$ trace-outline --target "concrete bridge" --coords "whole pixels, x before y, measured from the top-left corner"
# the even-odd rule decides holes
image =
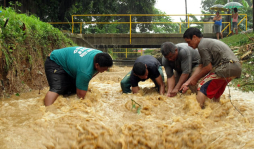
[[[71,35],[71,39],[80,46],[88,47],[93,48],[99,49],[104,51],[108,51],[105,49],[110,48],[160,48],[160,45],[164,42],[169,41],[175,43],[185,42],[183,38],[183,34],[148,34],[150,33],[144,34],[136,34],[132,33],[134,34],[123,34],[75,34]],[[205,33],[202,35],[206,38],[216,38],[216,34],[214,33]]]

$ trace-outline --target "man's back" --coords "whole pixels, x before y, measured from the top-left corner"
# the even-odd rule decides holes
[[[135,63],[141,62],[147,65],[148,66],[152,65],[157,66],[157,68],[161,65],[159,61],[154,57],[150,55],[146,55],[138,57],[135,61]]]
[[[198,50],[200,54],[201,58],[201,61],[205,67],[209,61],[213,66],[216,66],[220,64],[220,63],[229,62],[229,60],[238,61],[238,59],[227,45],[221,41],[214,39],[206,38],[202,38],[198,46]]]
[[[54,61],[59,65],[71,76],[76,79],[76,84],[77,88],[83,90],[87,90],[89,82],[92,78],[93,75],[97,73],[97,72],[94,67],[94,58],[96,54],[101,53],[103,53],[99,50],[82,47],[69,47],[67,48],[66,48],[55,50],[51,53],[50,58],[50,59]]]
[[[65,71],[75,79],[78,71],[89,74],[90,72],[89,70],[94,70],[93,61],[94,56],[98,53],[101,53],[101,51],[93,49],[82,47],[66,47],[68,48],[58,49],[53,51],[50,56],[50,59],[54,61],[59,65],[62,66]]]
[[[218,76],[223,77],[228,77],[235,76],[239,77],[241,74],[241,66],[238,59],[227,45],[221,41],[215,39],[203,38],[202,38],[199,43],[198,48],[201,58],[200,64],[201,62],[205,68],[210,62],[215,69],[215,72]],[[233,63],[229,64],[229,62],[234,62],[234,65]]]

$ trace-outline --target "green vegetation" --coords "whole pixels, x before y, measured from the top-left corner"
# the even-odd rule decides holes
[[[254,49],[254,43],[253,45],[254,37],[254,32],[246,34],[241,34],[235,35],[222,39],[223,42],[230,46],[233,51],[238,57],[239,59],[242,63],[242,74],[240,78],[235,79],[232,81],[232,85],[235,87],[237,87],[243,91],[254,91],[254,70],[253,72],[254,57],[252,53],[253,53]]]
[[[17,1],[13,7],[8,7],[4,9],[0,7],[1,12],[0,15],[0,87],[0,96],[8,97],[15,92],[17,96],[22,92],[30,91],[33,89],[42,89],[46,84],[46,79],[44,71],[44,64],[45,60],[48,55],[52,50],[75,45],[72,40],[68,38],[58,29],[47,23],[40,21],[40,19],[33,15],[19,14],[15,12],[20,12],[15,7],[20,5]]]
[[[232,47],[241,46],[245,44],[253,43],[254,35],[253,31],[252,33],[245,34],[241,34],[230,36],[226,38],[224,38],[221,40],[229,46]]]
[[[152,54],[154,51],[154,49],[147,49],[144,51],[144,55],[152,55]]]
[[[1,50],[5,58],[6,68],[6,72],[10,67],[10,65],[16,66],[15,62],[20,62],[15,58],[19,57],[21,61],[23,58],[27,58],[32,66],[32,59],[36,57],[31,57],[31,49],[37,52],[38,56],[42,55],[45,59],[45,55],[49,54],[53,47],[57,47],[59,48],[63,46],[63,42],[65,46],[75,45],[72,41],[64,36],[63,33],[49,24],[41,21],[36,17],[32,15],[28,16],[24,14],[17,14],[13,8],[11,7],[6,8],[5,10],[0,7],[1,12],[0,15],[0,40]],[[41,52],[43,54],[38,54]],[[20,55],[20,57],[16,55]]]

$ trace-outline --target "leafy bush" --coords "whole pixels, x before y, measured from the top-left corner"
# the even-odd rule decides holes
[[[29,51],[31,49],[38,52],[38,56],[41,56],[45,57],[50,51],[55,50],[52,48],[59,48],[71,46],[75,45],[72,40],[68,38],[59,30],[55,28],[51,25],[47,23],[40,21],[40,19],[33,15],[19,14],[16,13],[14,8],[8,7],[4,9],[0,7],[1,12],[0,15],[0,39],[1,49],[5,59],[6,66],[4,66],[8,71],[12,62],[16,61],[15,56],[17,53],[21,54],[20,56],[24,58],[28,56],[29,62],[32,58]],[[39,53],[42,52],[42,54]]]

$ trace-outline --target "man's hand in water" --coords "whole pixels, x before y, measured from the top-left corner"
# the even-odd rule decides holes
[[[182,93],[184,93],[189,89],[188,85],[190,84],[187,83],[185,83],[181,86],[180,91],[182,91]]]
[[[169,97],[173,97],[177,95],[178,90],[177,89],[173,89],[167,96]]]

